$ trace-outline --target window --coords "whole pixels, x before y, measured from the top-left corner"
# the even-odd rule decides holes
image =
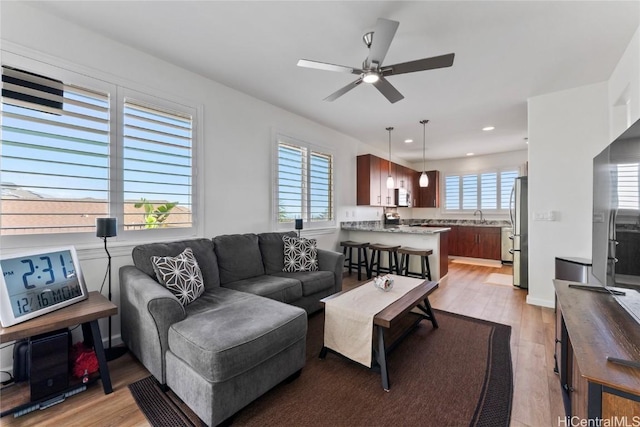
[[[192,179],[192,116],[167,111],[132,100],[125,100],[124,107],[123,159],[124,227],[129,230],[165,227],[190,227],[192,223],[192,205],[191,201]]]
[[[181,228],[183,236],[193,227],[192,200],[194,166],[192,162],[194,109],[149,96],[141,96],[145,102],[122,95],[134,92],[106,82],[47,66],[42,67],[75,82],[71,83],[12,67],[2,66],[2,151],[0,161],[2,195],[1,199],[0,236],[20,235],[23,240],[43,234],[74,234],[67,239],[76,242],[83,241],[82,233],[95,239],[95,217],[116,216],[122,231],[163,229],[162,233],[176,234],[169,229]]]
[[[483,210],[492,211],[508,210],[510,194],[516,177],[518,176],[518,171],[514,169],[500,171],[488,171],[475,174],[453,174],[445,176],[445,210],[453,211],[482,209]]]
[[[626,164],[617,164],[617,189],[618,209],[640,210],[640,176],[639,172],[640,168],[640,163],[628,163]]]
[[[301,218],[310,228],[328,226],[334,224],[333,184],[333,155],[314,148],[307,144],[279,135],[277,141],[276,186],[275,192],[276,220],[278,228],[289,229],[296,218]]]
[[[45,77],[3,67],[2,138],[2,216],[1,235],[82,232],[94,231],[96,217],[109,215],[109,152],[110,134],[109,130],[110,110],[108,94],[62,83]],[[56,97],[50,93],[52,85],[58,85],[63,92],[58,107],[46,102]]]

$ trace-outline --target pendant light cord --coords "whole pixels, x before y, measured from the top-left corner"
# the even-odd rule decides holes
[[[395,128],[391,127],[387,127],[386,129],[389,133],[389,160],[388,175],[390,178],[391,174],[391,131]]]
[[[426,120],[421,120],[420,123],[423,124],[423,174],[425,171],[425,161],[426,141],[426,124],[427,124],[429,120],[428,120],[424,119]]]

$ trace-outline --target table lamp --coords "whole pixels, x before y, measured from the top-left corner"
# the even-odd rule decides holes
[[[295,219],[295,229],[296,229],[298,233],[298,237],[300,237],[301,230],[303,229],[303,219]]]

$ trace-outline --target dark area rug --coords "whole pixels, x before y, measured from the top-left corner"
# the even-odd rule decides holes
[[[233,420],[233,426],[392,426],[409,425],[432,426],[508,426],[510,421],[513,381],[510,348],[510,326],[490,322],[436,310],[439,328],[434,330],[430,322],[424,320],[389,356],[388,361],[391,389],[388,393],[382,389],[380,375],[356,363],[331,353],[322,361],[318,357],[322,345],[324,312],[310,316],[307,343],[307,362],[299,378],[292,382],[279,385],[236,414]],[[129,386],[138,404],[153,426],[200,425],[200,420],[172,393],[163,393],[152,378],[146,378]]]

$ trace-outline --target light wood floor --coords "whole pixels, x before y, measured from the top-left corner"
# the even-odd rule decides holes
[[[563,413],[562,401],[558,377],[554,373],[554,312],[550,309],[527,305],[525,301],[526,292],[509,286],[487,284],[483,283],[491,273],[511,274],[511,267],[494,268],[450,263],[448,276],[441,282],[440,288],[431,295],[430,300],[434,308],[506,324],[512,326],[511,344],[514,375],[514,391],[511,423],[512,427],[529,426],[558,426],[558,419]],[[64,402],[42,411],[37,411],[15,419],[11,415],[0,419],[0,426],[145,426],[149,425],[130,394],[127,385],[150,374],[129,354],[109,363],[114,392],[105,396],[99,382],[86,391],[68,399]],[[345,278],[345,287],[353,286],[356,282],[355,274]]]

